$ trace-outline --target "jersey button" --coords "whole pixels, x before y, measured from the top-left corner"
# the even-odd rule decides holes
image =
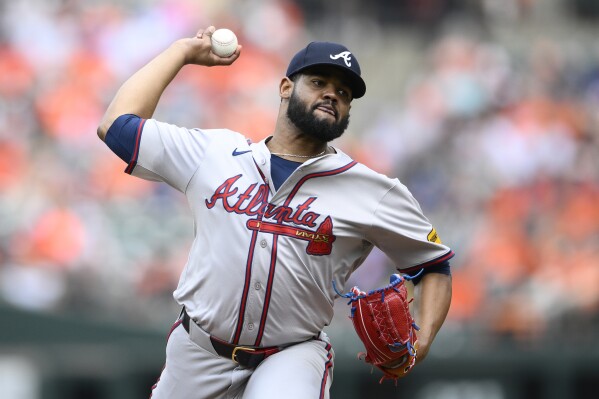
[[[266,240],[262,240],[260,243],[261,247],[264,248],[268,245],[267,244]]]
[[[259,290],[263,287],[262,286],[260,282],[256,282],[254,286],[255,290]]]
[[[249,329],[247,330],[252,330],[254,329],[254,325],[253,323],[249,323],[247,327]]]

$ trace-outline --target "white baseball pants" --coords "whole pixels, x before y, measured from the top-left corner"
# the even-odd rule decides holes
[[[320,333],[319,338],[290,346],[279,352],[266,358],[254,369],[243,368],[230,359],[219,356],[214,350],[207,333],[194,323],[190,323],[190,331],[189,335],[178,320],[173,327],[168,339],[166,350],[166,363],[159,379],[152,391],[151,399],[289,399],[328,399],[332,378],[334,353],[325,333]]]

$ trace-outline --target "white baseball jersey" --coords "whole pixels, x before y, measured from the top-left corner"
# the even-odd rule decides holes
[[[269,346],[304,341],[316,336],[332,319],[335,294],[332,281],[341,289],[352,272],[363,262],[374,246],[379,247],[401,271],[405,272],[444,262],[453,256],[453,252],[437,238],[435,231],[406,187],[398,181],[377,173],[352,159],[341,151],[306,161],[276,190],[270,179],[270,153],[264,141],[251,144],[240,134],[227,130],[204,130],[183,128],[153,120],[142,121],[139,126],[136,148],[126,172],[147,179],[165,182],[185,194],[193,214],[195,236],[188,260],[174,295],[175,299],[204,330],[217,337],[235,344]]]

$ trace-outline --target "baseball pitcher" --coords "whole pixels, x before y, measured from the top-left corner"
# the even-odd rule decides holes
[[[199,31],[196,36],[178,40],[134,74],[120,87],[99,125],[98,135],[127,165],[125,172],[138,177],[166,183],[186,196],[193,215],[194,242],[173,297],[182,308],[167,341],[165,367],[152,392],[152,398],[202,398],[287,399],[328,398],[334,362],[333,347],[322,330],[332,320],[334,299],[343,295],[353,304],[349,313],[366,348],[364,359],[382,370],[384,378],[400,378],[425,357],[448,312],[451,295],[451,279],[448,261],[454,252],[441,241],[409,190],[397,180],[372,171],[329,143],[346,131],[352,102],[365,94],[366,88],[356,56],[341,44],[313,41],[294,56],[279,84],[280,108],[272,135],[252,144],[240,133],[225,129],[190,129],[151,119],[164,90],[185,65],[226,66],[235,62],[243,51],[240,45],[230,57],[220,57],[211,51],[212,26]],[[389,287],[369,293],[345,287],[347,279],[361,264],[376,245],[392,260],[397,269]],[[416,298],[420,310],[416,318],[410,315],[402,282],[413,277],[418,286]]]

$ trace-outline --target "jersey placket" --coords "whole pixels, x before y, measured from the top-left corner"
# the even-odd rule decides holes
[[[269,272],[274,266],[276,259],[276,240],[268,233],[264,232],[259,228],[252,229],[251,250],[248,255],[244,288],[241,301],[238,322],[233,340],[233,344],[246,343],[255,341],[258,334],[258,329],[265,304],[268,305],[264,297],[268,286]],[[255,164],[264,185],[268,185],[268,194],[265,198],[263,205],[268,204],[273,190],[272,184],[266,176],[267,176],[259,165],[265,166],[266,162],[265,158],[257,158]],[[250,221],[260,226],[262,219],[262,214],[258,214],[256,219],[250,219]]]
[[[259,252],[260,256],[254,258],[256,267],[251,268],[255,271],[259,270],[260,278],[255,278],[253,283],[256,295],[262,294],[263,296],[255,299],[262,300],[259,309],[261,309],[259,317],[258,312],[250,311],[250,305],[246,311],[246,317],[253,320],[250,322],[246,323],[248,333],[253,331],[254,345],[259,346],[262,340],[266,326],[268,315],[268,311],[274,287],[273,285],[276,271],[277,255],[277,251],[279,243],[279,234],[264,228],[265,224],[261,223],[256,227],[260,235],[259,246],[264,250]],[[256,164],[265,183],[269,185],[273,196],[268,202],[274,206],[288,206],[292,198],[288,197],[289,191],[288,187],[293,186],[305,173],[305,169],[302,165],[295,171],[291,175],[279,188],[279,190],[275,190],[272,180],[266,176],[270,176],[270,165],[265,158],[259,157]],[[258,261],[258,257],[264,257],[263,261]],[[280,219],[276,224],[283,225]],[[262,279],[263,275],[267,279]],[[258,320],[258,324],[253,321]],[[254,319],[257,315],[258,319]]]
[[[257,232],[257,237],[254,254],[251,264],[251,275],[248,279],[247,284],[247,293],[245,296],[245,304],[243,314],[243,319],[238,327],[239,334],[234,343],[243,343],[248,344],[254,341],[258,331],[260,318],[264,304],[264,288],[267,277],[267,265],[270,260],[270,246],[267,241],[264,233]]]
[[[259,231],[259,252],[255,259],[255,266],[256,276],[253,280],[253,292],[258,306],[246,313],[251,317],[251,323],[247,323],[247,327],[252,333],[250,338],[254,341],[253,345],[259,346],[264,332],[265,323],[269,307],[276,267],[277,258],[278,236],[269,232]]]

